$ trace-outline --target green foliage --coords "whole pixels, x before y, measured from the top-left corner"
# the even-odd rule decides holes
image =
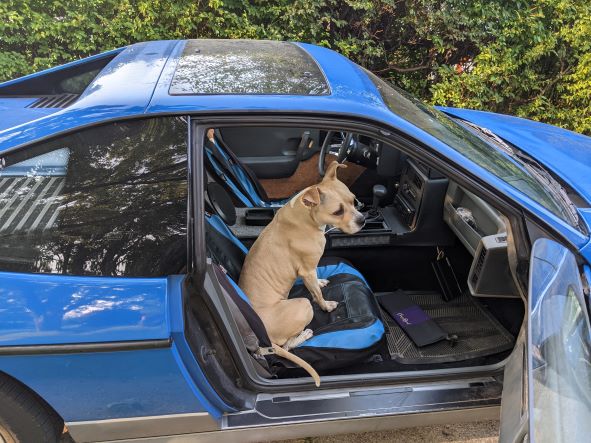
[[[102,51],[144,40],[190,38],[244,38],[307,41],[335,49],[383,77],[389,78],[430,103],[489,110],[523,116],[563,126],[581,132],[591,134],[591,3],[587,0],[176,0],[172,2],[161,0],[1,0],[0,5],[0,81],[12,78]]]

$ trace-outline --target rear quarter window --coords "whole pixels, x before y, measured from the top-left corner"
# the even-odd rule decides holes
[[[31,156],[11,163],[10,156],[5,159],[7,166],[0,170],[0,271],[78,275],[154,277],[178,273],[186,263],[187,197],[187,123],[180,117],[121,122],[88,129],[28,148]]]

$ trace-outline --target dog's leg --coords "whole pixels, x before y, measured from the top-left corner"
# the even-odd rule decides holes
[[[299,335],[292,337],[282,346],[285,350],[289,350],[296,347],[307,340],[313,336],[313,331],[310,329],[304,329]]]
[[[306,287],[310,292],[315,300],[324,311],[330,312],[334,310],[337,306],[339,302],[331,301],[327,301],[323,298],[320,285],[317,277],[316,268],[312,272],[300,275]]]
[[[318,283],[321,289],[325,287],[329,284],[329,280],[327,279],[318,279]]]
[[[300,336],[307,326],[312,320],[315,312],[309,299],[303,297],[293,298],[294,299],[283,300],[276,304],[265,309],[260,309],[256,311],[260,317],[272,342],[280,346],[285,346],[291,340]],[[306,339],[302,337],[302,341]]]

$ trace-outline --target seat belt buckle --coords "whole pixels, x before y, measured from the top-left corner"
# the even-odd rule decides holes
[[[259,347],[256,353],[262,356],[272,355],[276,354],[275,349],[272,347]]]

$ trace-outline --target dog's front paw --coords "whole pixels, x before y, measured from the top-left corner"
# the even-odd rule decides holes
[[[325,287],[329,284],[329,280],[327,279],[318,279],[318,283],[321,289]]]
[[[332,312],[338,306],[338,302],[334,301],[325,301],[324,306],[321,306],[322,309],[327,312]]]
[[[313,337],[313,331],[310,329],[305,329],[300,333],[299,337],[302,341],[303,342]]]

